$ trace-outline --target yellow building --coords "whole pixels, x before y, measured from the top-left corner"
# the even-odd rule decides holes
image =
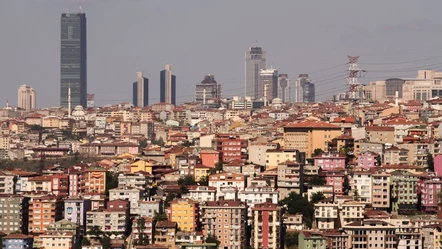
[[[296,161],[297,151],[298,150],[290,149],[267,149],[266,154],[266,163],[265,165],[267,170],[276,168],[280,163],[285,162],[288,160],[291,161]]]
[[[202,180],[200,179],[203,177],[208,177],[210,174],[212,168],[211,168],[207,166],[201,165],[196,165],[194,168],[194,177],[196,181]]]
[[[140,161],[135,162],[132,164],[131,165],[131,173],[133,173],[141,171],[148,172],[150,174],[152,174],[152,170],[153,164],[147,161],[143,160],[138,160]]]
[[[311,157],[315,149],[319,148],[325,151],[328,151],[327,145],[332,139],[341,135],[341,127],[336,125],[324,122],[318,121],[302,121],[304,122],[297,123],[284,127],[284,149],[296,149],[301,152],[305,152],[307,157]]]
[[[198,202],[194,201],[190,199],[176,199],[170,202],[169,213],[169,220],[177,223],[178,227],[181,231],[188,232],[192,232],[196,230],[198,226],[197,227],[198,221]]]
[[[59,128],[60,124],[60,121],[58,117],[54,116],[47,116],[42,118],[42,127],[47,128]]]
[[[84,183],[81,188],[82,188],[85,193],[98,193],[103,194],[105,193],[106,185],[106,169],[101,167],[97,165],[93,166],[92,166],[85,170],[84,175],[82,180]]]

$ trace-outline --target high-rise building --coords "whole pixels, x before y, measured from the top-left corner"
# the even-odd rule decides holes
[[[314,102],[315,100],[315,86],[310,80],[308,74],[300,74],[295,84],[295,102]]]
[[[262,69],[260,72],[258,90],[259,88],[259,98],[263,98],[266,97],[267,101],[270,101],[278,96],[278,72],[277,70],[272,68],[273,69]]]
[[[278,79],[278,99],[279,97],[282,101],[283,102],[290,102],[290,81],[287,74],[279,74]]]
[[[260,75],[260,71],[266,68],[266,52],[260,47],[250,47],[248,51],[246,52],[245,57],[245,96],[252,97],[258,99],[262,97],[259,91]]]
[[[86,28],[86,15],[83,13],[77,13],[73,14],[69,13],[63,13],[61,17],[61,60],[60,67],[61,71],[60,86],[60,105],[63,107],[68,107],[69,97],[69,89],[70,87],[71,101],[71,106],[82,105],[85,109],[87,106],[87,71]]]
[[[172,65],[170,64],[166,64],[165,66],[165,70],[162,70],[160,74],[160,102],[176,105],[176,76],[171,73]]]
[[[36,107],[36,93],[34,89],[29,86],[25,85],[22,85],[18,90],[18,107],[23,109],[28,110],[35,109]]]
[[[149,83],[149,82],[148,78],[144,77],[143,76],[143,72],[137,72],[137,81],[133,83],[133,105],[139,107],[144,107],[148,105]]]
[[[267,199],[265,203],[256,204],[252,209],[252,229],[251,244],[253,248],[261,248],[276,249],[280,248],[281,228],[281,209],[277,204],[273,203],[271,199]]]
[[[217,83],[217,82],[214,75],[209,74],[204,77],[204,80],[200,82],[202,83],[196,85],[195,94],[196,99],[195,97],[196,102],[202,103],[204,105],[212,103],[214,104],[218,104],[221,97],[221,85]]]

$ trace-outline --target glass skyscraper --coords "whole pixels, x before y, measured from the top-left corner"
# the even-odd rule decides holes
[[[68,98],[69,86],[71,90],[71,108],[80,105],[86,108],[87,106],[87,66],[86,17],[85,13],[77,13],[73,14],[69,13],[63,13],[61,17],[61,59],[60,64],[61,68],[60,89],[60,105],[63,107],[68,107]]]

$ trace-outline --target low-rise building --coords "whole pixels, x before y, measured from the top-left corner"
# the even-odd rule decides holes
[[[30,236],[22,234],[11,234],[3,238],[3,248],[7,249],[11,249],[15,248],[20,249],[29,248],[33,248],[33,245],[34,241],[33,236]]]
[[[154,236],[155,244],[166,246],[170,249],[175,249],[176,247],[175,243],[176,241],[177,223],[175,222],[169,222],[163,221],[161,222],[157,222],[154,229],[155,233]]]
[[[384,221],[378,220],[365,220],[348,224],[342,227],[346,231],[349,236],[349,247],[352,248],[383,249],[384,248],[397,248],[396,235],[396,227]]]

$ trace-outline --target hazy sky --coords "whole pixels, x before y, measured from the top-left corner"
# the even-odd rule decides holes
[[[177,77],[177,103],[194,99],[194,85],[202,80],[205,74],[212,73],[224,89],[224,96],[244,95],[244,54],[249,46],[258,44],[267,51],[267,64],[288,75],[294,81],[300,73],[310,73],[310,77],[316,84],[317,99],[323,100],[345,88],[345,81],[347,55],[360,55],[360,67],[368,71],[360,81],[365,84],[372,80],[397,76],[404,77],[413,77],[419,67],[442,69],[442,25],[440,17],[441,0],[373,0],[369,1],[339,0],[308,1],[282,0],[271,1],[249,0],[83,0],[83,12],[87,15],[88,67],[88,92],[96,94],[96,106],[132,100],[132,84],[136,79],[136,71],[143,71],[150,81],[150,103],[159,102],[159,73],[166,63],[171,63],[173,72]],[[37,90],[37,104],[39,108],[59,105],[60,51],[60,16],[62,12],[77,12],[79,0],[0,0],[0,106],[4,106],[7,100],[14,107],[17,103],[17,88],[24,83]],[[319,70],[333,67],[333,69],[314,73]]]

